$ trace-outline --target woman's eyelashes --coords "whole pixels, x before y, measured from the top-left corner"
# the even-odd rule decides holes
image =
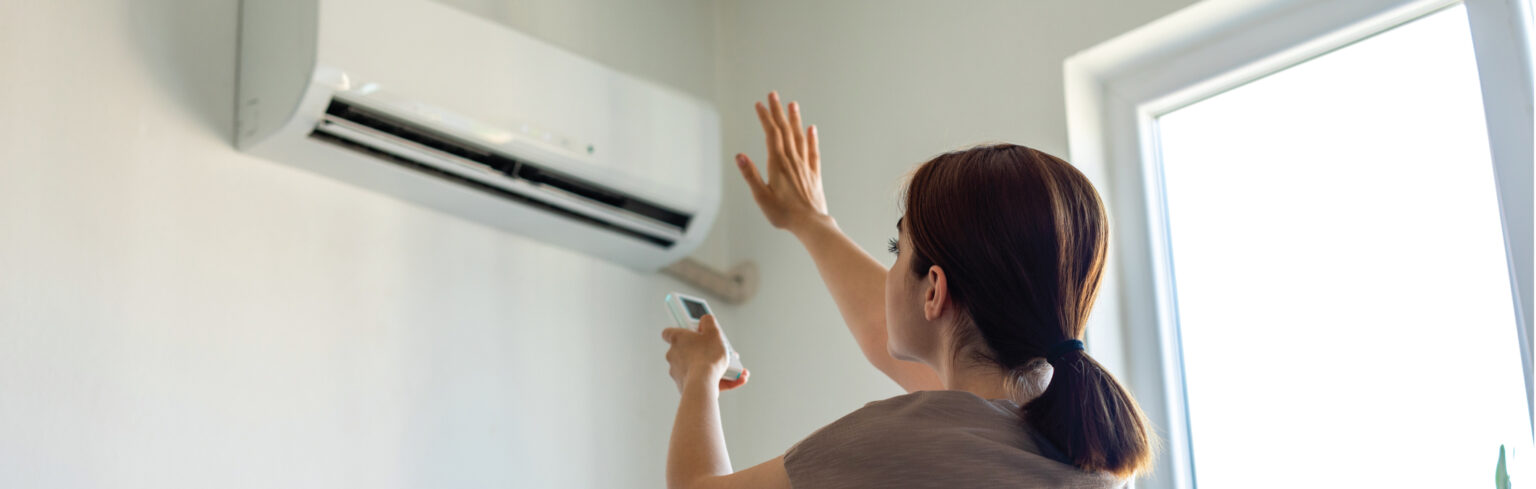
[[[888,250],[890,253],[899,255],[899,243],[897,238],[891,238],[888,242]]]

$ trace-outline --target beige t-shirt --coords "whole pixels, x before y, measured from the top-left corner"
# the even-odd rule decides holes
[[[1066,458],[1034,429],[1024,427],[1018,405],[1010,400],[987,400],[971,392],[954,390],[915,392],[871,403],[818,430],[793,446],[784,454],[785,467],[793,489],[932,488],[1045,488],[1108,489],[1125,487],[1125,481],[1106,473],[1087,473],[1066,462]]]

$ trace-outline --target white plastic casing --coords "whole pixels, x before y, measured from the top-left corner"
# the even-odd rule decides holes
[[[718,116],[711,106],[700,100],[597,64],[496,23],[429,0],[266,0],[241,2],[235,146],[242,150],[439,210],[646,271],[653,271],[687,256],[703,239],[717,215],[721,184]],[[350,101],[542,167],[634,196],[691,216],[685,230],[673,230],[673,245],[663,246],[569,217],[569,208],[556,211],[520,203],[311,136],[334,99]],[[602,217],[601,210],[557,203]]]
[[[705,315],[713,314],[705,300],[676,292],[667,295],[665,300],[672,315],[677,323],[678,327],[698,331],[700,318]],[[721,379],[728,381],[736,381],[742,374],[744,368],[739,355],[724,335],[722,325],[722,335],[730,364]],[[695,311],[690,311],[688,302],[694,303]],[[716,317],[716,325],[721,325]]]

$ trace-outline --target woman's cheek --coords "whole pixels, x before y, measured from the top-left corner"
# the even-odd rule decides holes
[[[895,311],[893,306],[896,287],[891,273],[889,271],[885,280],[884,295],[884,299],[883,304],[884,312],[889,321]]]

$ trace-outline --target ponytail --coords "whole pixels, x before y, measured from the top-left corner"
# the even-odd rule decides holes
[[[1098,194],[1086,176],[1061,159],[1021,145],[999,144],[939,155],[917,169],[908,184],[903,222],[913,247],[912,273],[922,277],[934,265],[946,271],[951,300],[966,312],[968,326],[959,330],[957,341],[989,362],[1015,374],[1032,370],[1044,356],[1054,371],[1045,390],[1022,406],[1024,420],[1079,468],[1129,478],[1146,472],[1152,464],[1155,441],[1149,423],[1131,395],[1105,368],[1080,349],[1087,318],[1097,296],[1107,254],[1108,219]]]
[[[1051,362],[1053,369],[1050,381],[1043,393],[1026,403],[1022,408],[1025,421],[1059,449],[1076,466],[1087,471],[1104,471],[1122,478],[1129,478],[1147,471],[1153,459],[1154,443],[1151,438],[1150,424],[1129,392],[1100,364],[1082,351],[1072,351]]]

